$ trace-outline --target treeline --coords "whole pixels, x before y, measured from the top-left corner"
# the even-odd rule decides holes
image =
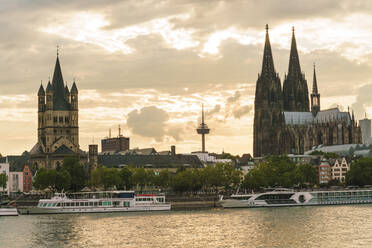
[[[225,189],[236,188],[241,181],[242,173],[229,164],[217,164],[214,166],[209,166],[204,168],[194,169],[181,167],[176,172],[172,172],[166,169],[157,172],[153,170],[146,170],[143,168],[134,168],[130,167],[120,168],[107,168],[101,166],[94,170],[89,177],[84,168],[77,158],[66,158],[60,168],[48,170],[44,169],[39,169],[34,179],[34,187],[37,189],[44,189],[49,188],[54,191],[59,191],[64,190],[73,192],[82,190],[85,186],[93,189],[106,190],[116,189],[123,190],[137,189],[140,190],[151,188],[155,188],[171,190],[178,192],[209,190],[217,191],[221,186]]]
[[[121,168],[108,168],[100,166],[88,175],[84,167],[77,158],[66,158],[61,167],[51,170],[39,169],[34,179],[34,188],[39,189],[51,188],[54,191],[79,191],[86,187],[99,190],[109,190],[114,189],[123,190],[138,189],[136,190],[155,189],[170,190],[176,192],[194,192],[202,190],[205,191],[216,192],[223,190],[235,189],[239,186],[244,189],[257,189],[267,187],[312,187],[318,184],[318,177],[317,168],[309,164],[297,164],[286,156],[272,156],[267,158],[256,166],[243,178],[242,171],[236,170],[231,164],[218,164],[197,169],[180,167],[176,172],[172,172],[166,169],[158,171],[149,169],[129,167]],[[372,157],[360,159],[352,163],[350,171],[346,174],[346,185],[372,185]]]
[[[317,168],[309,164],[297,164],[290,159],[286,156],[270,156],[260,163],[255,167],[246,175],[242,184],[242,187],[248,189],[258,189],[264,187],[295,187],[293,186],[302,187],[311,187],[318,183]]]

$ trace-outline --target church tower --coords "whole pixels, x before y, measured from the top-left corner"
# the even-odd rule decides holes
[[[259,157],[270,154],[280,154],[279,142],[280,136],[280,132],[283,121],[282,110],[282,96],[280,79],[275,70],[274,65],[268,31],[268,25],[266,25],[266,34],[261,74],[259,74],[256,84],[255,101],[254,128],[254,142],[253,147],[254,153],[254,157]]]
[[[42,167],[49,168],[53,168],[58,167],[66,156],[80,156],[79,143],[78,116],[78,89],[74,81],[70,91],[64,82],[58,54],[57,55],[52,82],[48,81],[45,92],[42,84],[40,87],[38,93],[38,142],[30,152],[32,161]]]
[[[318,92],[317,81],[316,76],[315,65],[314,63],[313,81],[313,86],[311,96],[311,111],[314,117],[315,117],[320,110],[320,95]]]
[[[285,77],[283,85],[283,105],[284,111],[309,112],[309,104],[308,89],[307,82],[304,75],[301,71],[299,59],[294,31],[294,27],[292,27],[292,38],[290,54],[288,73]]]

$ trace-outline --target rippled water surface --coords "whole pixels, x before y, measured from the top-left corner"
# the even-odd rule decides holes
[[[144,247],[273,247],[372,247],[372,205],[353,206],[301,207],[284,208],[254,209],[195,211],[186,212],[134,213],[96,214],[66,215],[50,215],[7,217],[0,217],[0,247]]]

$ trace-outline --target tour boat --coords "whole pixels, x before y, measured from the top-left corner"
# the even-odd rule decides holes
[[[269,207],[292,206],[326,205],[364,204],[372,203],[372,189],[351,189],[333,190],[311,191],[296,191],[289,189],[275,189],[275,190],[262,193],[242,195],[231,195],[230,198],[225,199],[221,196],[220,201],[221,205],[225,208],[234,208]]]
[[[162,194],[137,194],[133,191],[105,191],[103,192],[89,192],[68,194],[62,193],[57,193],[50,199],[41,199],[36,207],[28,208],[19,208],[19,212],[22,214],[54,214],[77,213],[96,213],[119,212],[146,211],[162,211],[171,209],[171,205],[165,202],[165,196]]]
[[[0,216],[18,216],[18,213],[17,208],[13,207],[0,207]]]

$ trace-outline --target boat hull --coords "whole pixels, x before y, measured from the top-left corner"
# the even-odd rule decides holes
[[[134,212],[157,211],[168,211],[172,208],[170,204],[163,204],[165,205],[149,206],[124,207],[98,207],[76,208],[41,208],[37,207],[25,208],[19,208],[19,212],[24,215],[33,214],[62,214],[85,213],[101,213],[124,212]]]
[[[0,208],[0,216],[18,216],[18,213],[17,208]]]

